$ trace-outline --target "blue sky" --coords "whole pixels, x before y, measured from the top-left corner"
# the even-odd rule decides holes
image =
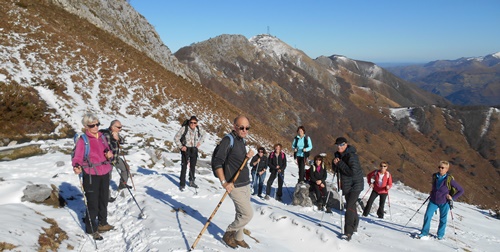
[[[462,57],[482,56],[500,51],[500,0],[494,0],[411,0],[380,0],[376,1],[346,0],[315,1],[277,0],[227,1],[183,0],[173,1],[143,0],[130,0],[130,4],[153,25],[163,41],[173,53],[182,47],[212,38],[222,34],[241,34],[248,38],[261,34],[269,33],[291,46],[303,51],[312,58],[339,54],[354,59],[370,61],[377,63],[392,62],[425,62],[441,59],[456,59]]]

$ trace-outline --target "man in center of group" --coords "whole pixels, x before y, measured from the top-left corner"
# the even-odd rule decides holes
[[[253,210],[250,201],[251,194],[250,187],[249,170],[245,162],[254,155],[253,150],[246,152],[246,144],[244,139],[248,136],[248,132],[250,128],[249,120],[244,116],[238,116],[234,121],[234,128],[230,136],[222,138],[219,146],[219,150],[213,159],[213,165],[216,175],[219,179],[222,186],[228,193],[234,204],[236,213],[235,219],[227,228],[222,240],[231,248],[236,248],[239,246],[245,248],[250,248],[248,244],[244,241],[244,235],[243,231],[245,226],[249,223],[253,216]],[[235,182],[234,179],[239,169],[243,166]]]

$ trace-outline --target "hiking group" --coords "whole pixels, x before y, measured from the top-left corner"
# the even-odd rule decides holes
[[[275,200],[282,202],[285,170],[287,166],[287,158],[280,143],[274,144],[273,150],[268,157],[265,147],[258,147],[256,155],[251,147],[247,152],[246,140],[250,129],[250,123],[247,117],[239,116],[234,119],[232,130],[222,138],[213,151],[211,163],[213,172],[226,192],[210,217],[191,248],[194,248],[227,194],[233,202],[235,211],[235,219],[230,223],[222,237],[222,241],[231,248],[251,248],[244,240],[244,228],[253,218],[253,208],[250,200],[253,195],[265,200],[270,200],[273,182],[278,178],[278,186],[275,192]],[[86,214],[84,218],[85,231],[96,240],[102,240],[100,233],[115,229],[107,221],[107,205],[114,200],[110,195],[111,173],[113,165],[121,176],[117,189],[129,189],[133,188],[127,184],[128,178],[132,179],[129,167],[121,150],[124,140],[120,133],[122,126],[121,121],[113,120],[108,129],[99,130],[100,122],[94,114],[88,113],[83,116],[84,133],[75,135],[75,146],[72,157],[73,171],[80,176],[80,181],[86,206]],[[336,150],[332,162],[333,178],[337,178],[337,190],[340,202],[342,237],[349,242],[358,229],[359,219],[356,202],[362,206],[362,216],[368,217],[375,199],[380,196],[377,212],[377,218],[384,218],[386,199],[390,202],[389,191],[392,187],[393,178],[388,170],[389,162],[380,162],[379,169],[369,172],[366,177],[369,187],[362,199],[358,197],[364,189],[364,176],[356,148],[349,144],[345,137],[338,137],[335,141]],[[304,126],[299,126],[291,144],[294,160],[298,168],[297,186],[309,185],[311,198],[319,211],[326,213],[332,213],[328,200],[331,193],[327,186],[328,171],[325,165],[325,155],[318,155],[309,163],[308,158],[313,147],[312,140],[306,133]],[[421,232],[416,238],[426,239],[429,235],[430,223],[434,212],[439,209],[440,214],[437,238],[443,240],[447,221],[447,216],[453,207],[453,202],[465,192],[449,173],[450,164],[446,161],[440,161],[438,172],[432,175],[432,190],[422,206],[429,200]],[[181,153],[181,167],[179,189],[184,192],[186,184],[186,175],[188,175],[188,187],[199,188],[195,181],[197,160],[199,153],[198,149],[206,137],[206,132],[199,127],[197,116],[192,116],[184,122],[173,139]],[[365,207],[363,205],[363,198],[372,190]],[[266,184],[264,181],[269,170],[270,174]],[[345,222],[342,226],[342,214],[344,214]],[[308,162],[310,167],[306,169]]]

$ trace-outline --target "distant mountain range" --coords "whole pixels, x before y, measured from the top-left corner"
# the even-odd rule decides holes
[[[154,153],[175,149],[171,139],[162,139],[162,132],[176,130],[181,120],[196,114],[211,137],[220,137],[231,128],[231,121],[237,114],[245,114],[251,119],[252,130],[248,145],[270,147],[281,142],[289,154],[297,126],[304,125],[314,147],[311,155],[327,152],[329,163],[335,150],[334,139],[344,135],[358,150],[365,173],[374,169],[381,160],[389,161],[394,178],[422,191],[429,191],[430,175],[435,172],[438,160],[450,160],[453,173],[469,193],[462,197],[464,201],[489,206],[500,200],[498,181],[500,175],[500,111],[496,108],[455,106],[442,96],[422,89],[412,82],[405,80],[370,62],[354,60],[338,55],[323,56],[313,59],[272,35],[264,34],[248,38],[241,35],[222,35],[182,48],[173,54],[162,44],[152,26],[125,1],[71,0],[25,1],[8,0],[0,2],[0,116],[0,144],[5,144],[10,140],[28,141],[32,139],[70,137],[81,128],[80,117],[85,111],[95,111],[104,121],[119,118],[127,126],[126,131],[140,139]],[[130,125],[139,120],[141,125]]]
[[[439,60],[420,65],[392,66],[386,67],[386,69],[402,79],[415,83],[423,89],[444,97],[453,103],[459,105],[477,105],[500,106],[500,52],[480,57],[461,58],[456,60]]]

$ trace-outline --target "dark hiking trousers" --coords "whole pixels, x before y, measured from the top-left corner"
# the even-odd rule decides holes
[[[103,175],[95,175],[83,174],[83,186],[85,191],[85,195],[87,199],[87,204],[88,212],[91,216],[86,216],[85,221],[85,227],[86,233],[93,233],[97,231],[97,225],[107,225],[107,211],[109,190],[109,186],[110,176],[108,172],[107,174]],[[92,221],[92,224],[89,222]]]
[[[271,170],[271,174],[267,182],[266,191],[266,195],[270,195],[272,185],[276,177],[278,177],[278,182],[277,197],[282,197],[282,196],[283,176],[280,174],[278,174],[277,170]]]
[[[181,151],[182,160],[181,164],[180,185],[182,187],[184,187],[186,183],[186,175],[187,167],[188,159],[190,164],[189,175],[189,181],[194,181],[195,179],[195,169],[197,161],[198,155],[198,149],[195,147],[187,147],[186,151]]]
[[[374,190],[372,190],[372,192],[365,208],[363,212],[363,216],[368,216],[368,213],[369,215],[373,203],[375,199],[379,196],[380,196],[379,205],[379,207],[377,211],[377,215],[379,218],[383,218],[384,216],[384,207],[386,199],[388,194],[379,194]]]
[[[297,156],[297,161],[299,173],[298,176],[299,174],[298,182],[305,181],[305,162],[307,162],[307,159],[304,157]]]
[[[350,191],[349,193],[345,194],[346,206],[345,221],[345,225],[344,229],[346,235],[352,235],[354,231],[357,231],[357,229],[359,222],[359,218],[356,207],[357,200],[361,192],[362,191]]]

